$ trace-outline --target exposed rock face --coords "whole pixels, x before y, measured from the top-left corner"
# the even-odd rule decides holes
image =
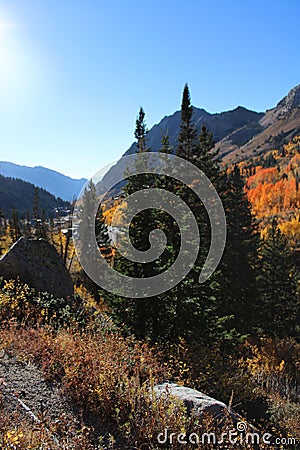
[[[289,91],[289,93],[277,104],[275,108],[273,108],[266,112],[266,113],[259,123],[265,127],[269,126],[278,120],[283,118],[284,116],[289,114],[291,111],[300,106],[300,84]]]
[[[278,103],[277,108],[282,110],[282,113],[286,113],[299,106],[300,104],[300,85],[297,85],[297,86],[290,90],[287,96],[285,97]]]
[[[53,246],[46,241],[42,239],[37,240],[21,237],[0,260],[0,275],[5,279],[15,279],[19,278],[21,282],[25,283],[41,292],[46,291],[54,295],[59,298],[61,297],[65,298],[73,296],[73,284],[70,275],[65,267],[61,258]]]
[[[226,163],[231,163],[248,160],[265,152],[274,149],[278,149],[281,145],[285,144],[294,137],[300,134],[300,84],[289,91],[289,93],[273,108],[267,111],[259,121],[252,137],[243,133],[243,137],[245,136],[249,138],[248,142],[237,139],[236,133],[228,137],[217,143],[220,148],[220,154]]]
[[[228,407],[223,403],[196,390],[186,387],[182,386],[172,383],[162,383],[154,387],[154,391],[159,399],[162,395],[169,395],[173,396],[177,398],[183,402],[187,408],[188,412],[194,414],[192,415],[200,416],[204,413],[208,413],[215,417],[221,417],[229,413]]]

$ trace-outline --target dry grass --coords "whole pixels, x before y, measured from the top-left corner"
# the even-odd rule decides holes
[[[266,425],[275,434],[296,437],[299,410],[292,391],[291,370],[296,368],[298,344],[290,342],[274,343],[270,341],[261,341],[259,345],[247,344],[241,347],[236,355],[224,352],[220,346],[212,346],[208,349],[200,346],[188,346],[184,341],[162,348],[150,349],[147,344],[139,342],[132,338],[125,338],[113,327],[107,329],[97,325],[101,322],[102,312],[90,315],[84,327],[78,327],[73,319],[65,326],[52,327],[53,315],[48,315],[48,319],[41,320],[41,312],[35,311],[32,305],[28,305],[26,288],[8,285],[10,290],[0,291],[0,316],[10,312],[9,320],[3,321],[0,331],[0,351],[24,361],[30,361],[41,368],[45,379],[59,386],[75,412],[76,420],[66,422],[62,417],[59,422],[43,421],[39,424],[30,424],[24,419],[11,412],[0,408],[0,449],[90,449],[140,449],[183,448],[182,444],[175,442],[170,445],[158,445],[157,436],[166,429],[176,434],[196,432],[199,436],[215,431],[217,436],[236,428],[229,417],[218,423],[207,417],[197,421],[188,417],[184,406],[170,397],[156,400],[153,391],[154,384],[166,380],[174,381],[199,389],[224,401],[241,402],[263,395],[269,400],[271,421]],[[200,445],[184,445],[186,449],[199,448],[215,450],[216,448],[255,449],[252,445],[238,442],[233,445],[217,445],[213,443]],[[87,298],[85,304],[88,312],[91,305],[94,309],[93,298]],[[59,445],[53,440],[52,435],[59,436]],[[27,320],[23,320],[26,308]],[[39,318],[36,324],[32,318]],[[277,448],[267,445],[268,449]]]

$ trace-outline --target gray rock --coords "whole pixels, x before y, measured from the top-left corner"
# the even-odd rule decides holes
[[[19,278],[21,282],[25,283],[34,288],[40,292],[46,291],[59,298],[61,297],[65,298],[73,296],[73,284],[70,275],[65,267],[62,259],[53,246],[46,241],[42,239],[37,240],[21,237],[9,250],[0,260],[0,276],[6,279],[15,279]]]
[[[159,398],[170,395],[177,398],[183,402],[187,408],[188,413],[196,416],[200,416],[205,413],[209,414],[215,417],[222,417],[225,415],[231,414],[227,406],[223,403],[196,390],[186,387],[182,386],[172,383],[162,383],[154,386],[154,391],[157,397]]]

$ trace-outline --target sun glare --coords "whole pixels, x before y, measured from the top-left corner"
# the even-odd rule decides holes
[[[10,20],[7,20],[0,14],[0,90],[1,102],[5,104],[6,110],[12,110],[16,108],[22,107],[22,103],[27,102],[32,100],[34,92],[38,83],[37,76],[38,64],[34,49],[26,35],[26,29],[15,22]]]
[[[9,30],[13,30],[17,28],[18,28],[17,24],[12,22],[4,21],[0,19],[0,32]]]

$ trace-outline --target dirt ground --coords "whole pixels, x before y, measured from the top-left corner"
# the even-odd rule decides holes
[[[30,416],[16,399],[18,398],[27,405],[34,415],[41,420],[48,420],[53,421],[58,420],[63,416],[70,416],[70,418],[74,418],[68,405],[59,387],[45,381],[43,377],[42,371],[30,362],[26,363],[20,361],[2,352],[0,356],[0,387],[2,408],[7,409],[11,412],[18,412],[30,418]]]
[[[81,429],[86,426],[93,429],[97,440],[101,437],[103,444],[103,448],[110,448],[109,442],[112,433],[115,439],[114,449],[128,449],[123,437],[111,427],[107,424],[103,427],[95,417],[85,416],[70,405],[59,384],[50,383],[45,381],[41,370],[32,363],[20,361],[14,356],[12,356],[2,351],[0,354],[0,410],[10,415],[14,415],[27,422],[31,426],[38,420],[43,422],[47,427],[51,428],[51,424],[58,424],[62,423],[65,430],[70,430],[71,434],[76,428]]]

